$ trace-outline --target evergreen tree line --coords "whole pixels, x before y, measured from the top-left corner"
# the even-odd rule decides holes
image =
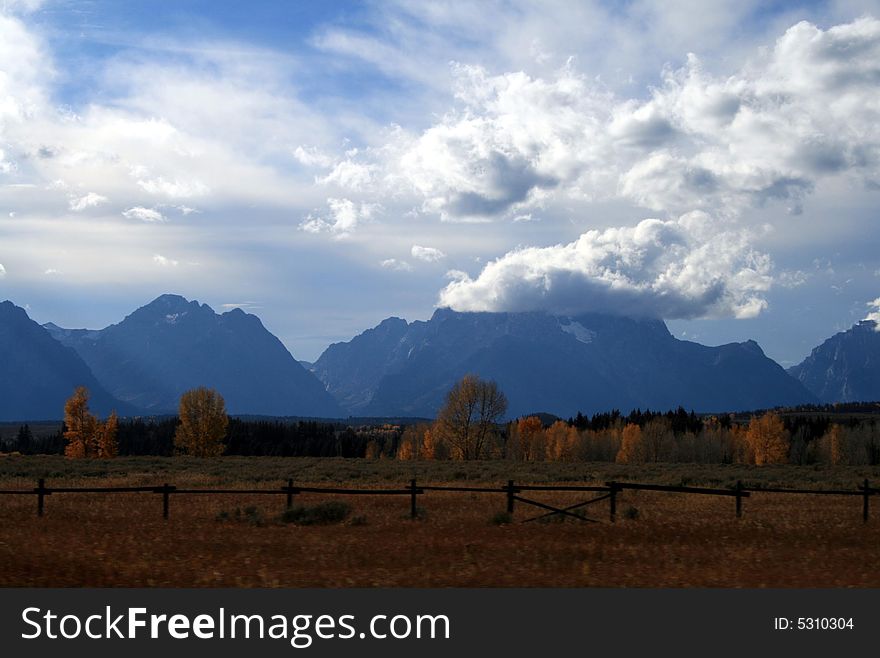
[[[624,417],[618,410],[589,417],[580,414],[565,421],[545,422],[533,416],[494,426],[479,452],[469,456],[459,451],[437,424],[346,426],[340,423],[229,418],[221,454],[249,456],[290,456],[410,459],[457,459],[480,458],[531,461],[615,461],[625,463],[652,462],[842,464],[880,464],[880,430],[874,417],[791,413],[780,415],[772,412],[739,420],[729,415],[705,417],[680,409],[664,412],[635,410]],[[179,453],[175,446],[175,436],[182,422],[176,417],[120,419],[115,428],[118,455],[171,456]],[[54,433],[37,437],[26,423],[0,445],[1,451],[25,454],[65,454],[70,430],[64,422]]]

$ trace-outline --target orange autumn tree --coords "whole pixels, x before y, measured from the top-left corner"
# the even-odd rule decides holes
[[[118,427],[118,421],[115,411],[103,422],[90,412],[88,404],[89,398],[89,393],[87,388],[79,386],[65,404],[65,428],[64,437],[67,442],[65,449],[65,456],[72,459],[85,458],[108,458],[115,457],[118,453],[117,431]]]
[[[433,436],[447,444],[454,459],[463,460],[481,459],[490,456],[497,431],[497,424],[506,412],[508,403],[506,397],[494,381],[481,379],[474,375],[467,375],[454,385],[447,395],[446,402],[439,412],[432,430]]]
[[[641,463],[645,461],[645,453],[641,428],[638,424],[629,423],[623,429],[620,447],[615,460],[618,463],[628,464],[633,463]]]
[[[787,463],[791,442],[790,433],[785,429],[783,421],[776,413],[768,412],[759,417],[752,417],[746,433],[746,441],[754,456],[755,465],[772,464],[780,464]]]
[[[174,435],[174,445],[178,452],[196,457],[219,457],[225,450],[224,440],[226,436],[229,420],[226,411],[224,398],[215,390],[204,386],[187,391],[182,394],[179,405],[179,416],[180,422]]]
[[[532,461],[543,457],[544,443],[543,422],[536,416],[521,417],[512,428],[508,450],[511,457],[524,461]]]

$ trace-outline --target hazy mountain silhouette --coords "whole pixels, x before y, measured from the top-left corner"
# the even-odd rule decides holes
[[[848,330],[834,335],[812,350],[811,354],[801,363],[789,369],[789,373],[825,403],[880,400],[880,333],[875,322],[867,320],[858,323]]]
[[[737,411],[817,401],[815,397],[762,352],[754,341],[709,347],[673,338],[662,321],[589,314],[564,319],[543,313],[462,313],[440,308],[429,321],[408,322],[392,317],[348,342],[331,345],[313,365],[313,371],[347,411],[361,415],[434,415],[452,384],[467,372],[496,380],[510,400],[509,417],[541,410],[567,417],[575,413],[637,408],[668,409],[681,405],[700,411]]]
[[[132,410],[129,406],[115,399],[100,385],[87,365],[73,350],[59,343],[42,327],[28,316],[25,310],[5,300],[0,305],[0,420],[52,420],[64,418],[64,403],[79,385],[86,386],[91,392],[90,408],[102,416],[115,409],[120,415],[128,415]]]
[[[297,362],[280,341],[264,327],[259,318],[237,309],[218,315],[209,306],[174,295],[162,295],[147,305],[136,310],[119,323],[98,331],[64,329],[50,324],[45,327],[58,341],[76,350],[102,384],[117,397],[149,412],[176,412],[180,394],[191,388],[204,385],[215,388],[224,396],[229,413],[284,416],[288,415],[338,417],[342,411],[320,382]]]

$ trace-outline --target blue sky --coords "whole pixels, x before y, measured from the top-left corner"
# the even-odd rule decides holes
[[[161,293],[174,292],[224,310],[238,305],[259,315],[299,359],[313,359],[331,342],[347,339],[390,315],[424,320],[439,304],[465,310],[543,310],[566,315],[593,310],[663,317],[677,336],[711,344],[755,338],[783,366],[798,362],[822,339],[873,313],[880,293],[877,215],[880,175],[880,10],[877,2],[489,2],[53,2],[0,0],[0,296],[26,307],[34,319],[70,327],[105,327]]]

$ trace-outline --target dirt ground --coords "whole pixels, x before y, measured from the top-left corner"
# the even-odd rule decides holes
[[[283,522],[284,496],[229,495],[221,496],[176,495],[171,497],[169,521],[163,521],[161,496],[148,493],[111,494],[57,494],[47,497],[45,517],[37,518],[35,496],[0,496],[0,586],[330,587],[880,587],[880,499],[874,498],[873,518],[863,524],[861,497],[754,494],[744,501],[744,518],[735,519],[733,498],[629,491],[618,498],[618,522],[609,523],[607,500],[584,509],[598,523],[522,521],[543,511],[519,502],[512,519],[504,519],[505,494],[429,492],[419,497],[420,519],[410,520],[408,496],[334,496],[352,507],[347,520],[329,525],[300,525]],[[221,458],[156,472],[155,461],[122,460],[106,468],[95,462],[87,473],[84,466],[50,458],[0,458],[0,489],[34,487],[33,476],[41,473],[53,486],[126,486],[170,482],[178,486],[279,487],[277,459],[264,461],[265,482],[259,464],[242,457],[238,466]],[[774,473],[771,482],[821,488],[824,482],[838,487],[876,473],[837,470],[823,474],[815,469]],[[345,467],[363,472],[356,478],[339,478],[345,486],[389,487],[385,469],[400,468],[356,459]],[[673,477],[696,486],[727,481],[732,473],[700,466],[692,475],[676,472]],[[586,500],[592,494],[529,492],[525,497],[560,506]],[[314,486],[329,486],[327,478],[314,476],[324,465],[289,462],[287,472],[312,469]],[[616,473],[615,478],[637,481],[664,480],[662,468],[656,473]],[[331,498],[323,494],[300,494],[295,504],[311,506]],[[597,467],[585,472],[598,483],[609,474]],[[549,470],[535,473],[535,481],[556,481]],[[462,477],[431,481],[462,484]],[[482,479],[465,474],[468,485]]]

